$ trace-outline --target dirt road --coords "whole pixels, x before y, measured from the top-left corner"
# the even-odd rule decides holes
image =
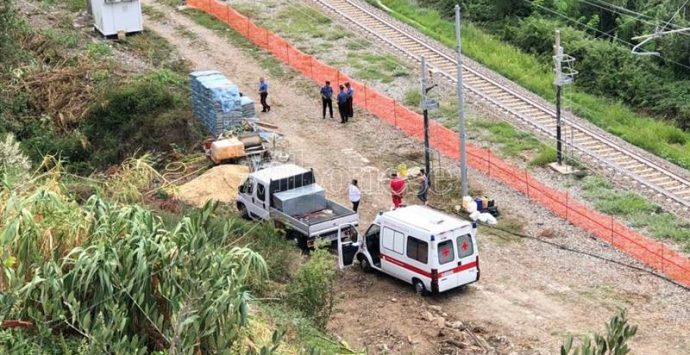
[[[632,345],[636,354],[683,354],[690,350],[690,293],[647,274],[597,259],[561,250],[530,240],[505,240],[480,229],[482,280],[466,289],[428,298],[416,297],[408,285],[381,275],[366,275],[352,268],[341,274],[339,281],[337,311],[329,325],[329,330],[344,339],[354,348],[367,350],[371,353],[410,353],[423,354],[446,353],[555,353],[566,336],[602,330],[604,322],[620,307],[628,308],[632,322],[641,328]],[[384,189],[386,171],[399,163],[418,160],[422,145],[371,116],[356,111],[354,122],[342,126],[337,120],[322,120],[317,86],[300,78],[288,79],[270,78],[255,58],[212,31],[198,25],[181,13],[148,0],[146,2],[166,14],[162,20],[147,20],[147,26],[173,44],[195,69],[215,69],[223,72],[247,95],[256,97],[259,76],[267,76],[271,86],[269,100],[273,107],[270,113],[260,115],[261,119],[279,126],[297,163],[314,169],[318,179],[336,199],[346,204],[345,189],[350,178],[359,177],[364,195],[361,207],[361,224],[366,227],[377,211],[389,208],[390,200]],[[535,234],[548,226],[556,233],[550,240],[631,264],[635,262],[579,230],[566,224],[521,196],[475,172],[471,184],[498,200],[506,213],[523,222],[527,232]],[[457,320],[487,341],[476,343],[452,330]],[[183,27],[194,36],[180,36],[178,27]]]

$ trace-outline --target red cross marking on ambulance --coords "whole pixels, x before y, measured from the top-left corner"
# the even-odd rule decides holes
[[[469,246],[467,242],[468,241],[464,241],[462,245],[462,249],[466,251],[468,250]]]

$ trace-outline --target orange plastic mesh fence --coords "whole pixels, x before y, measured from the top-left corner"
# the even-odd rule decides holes
[[[550,188],[533,177],[526,171],[510,165],[494,155],[488,150],[468,144],[466,151],[468,163],[471,167],[503,183],[524,194],[573,224],[595,235],[606,242],[675,280],[690,287],[690,260],[661,243],[644,236],[615,221],[612,217],[594,211],[573,199],[566,193]],[[224,22],[258,46],[267,50],[277,58],[302,74],[320,84],[329,79],[334,87],[349,81],[355,91],[354,103],[386,122],[395,126],[407,134],[418,139],[423,139],[423,117],[401,105],[394,100],[361,83],[350,78],[335,68],[331,67],[300,51],[278,36],[263,28],[257,26],[247,18],[222,2],[214,0],[187,0],[188,6],[205,12]],[[460,154],[459,139],[457,133],[432,120],[430,124],[430,142],[433,148],[453,159],[458,159]]]

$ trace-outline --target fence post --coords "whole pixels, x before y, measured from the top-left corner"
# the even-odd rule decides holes
[[[566,221],[568,218],[569,205],[568,207],[569,200],[569,192],[566,192],[565,210]]]
[[[229,15],[230,11],[230,6],[227,2],[226,4],[226,15],[227,23],[230,27],[234,27],[231,25],[230,24],[230,19]]]
[[[203,12],[206,12],[208,15],[208,12],[207,11],[210,11],[211,7],[210,2],[213,0],[207,0],[207,5],[205,10],[207,10],[205,11]]]
[[[524,174],[525,178],[526,190],[527,197],[530,197],[529,190],[528,174],[526,170],[525,170]]]
[[[337,82],[336,86],[339,87],[340,83],[340,72],[338,69],[337,74],[337,79],[336,84]]]
[[[246,17],[246,23],[247,21],[246,28],[246,37],[250,37],[249,33],[250,21],[248,17]],[[251,39],[250,40],[251,42]]]
[[[488,152],[488,176],[491,177],[491,150],[489,147]]]
[[[662,273],[665,273],[664,266],[665,257],[664,256],[664,250],[665,248],[662,244],[661,249],[661,269]]]
[[[310,67],[311,79],[314,80],[315,80],[314,74],[313,71],[313,62],[314,60],[312,56],[309,56],[310,60],[309,63],[310,61]]]
[[[394,126],[397,127],[397,115],[396,102],[394,99],[393,104],[394,120]]]
[[[610,216],[610,223],[611,239],[611,245],[613,246],[614,233],[613,226],[613,218],[614,217]]]
[[[266,43],[266,49],[270,51],[269,48],[270,48],[269,41],[269,32],[266,28],[265,32],[266,34],[266,39],[265,37]]]
[[[289,44],[286,42],[285,46],[286,50],[286,54],[287,64],[290,65],[289,48]]]

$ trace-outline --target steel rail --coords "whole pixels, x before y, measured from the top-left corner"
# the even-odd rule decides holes
[[[351,0],[337,0],[359,11],[360,14],[349,13],[341,10],[332,4],[333,0],[313,0],[328,10],[337,14],[398,51],[416,61],[420,61],[420,53],[409,50],[362,22],[356,15],[363,15],[394,31],[406,40],[415,44],[436,55],[454,66],[458,65],[455,59],[425,42],[370,10]],[[541,123],[512,108],[496,99],[492,94],[485,92],[467,81],[489,84],[493,88],[498,90],[500,94],[506,94],[535,109],[544,114],[555,118],[555,112],[550,108],[538,103],[472,68],[465,65],[462,69],[472,76],[462,85],[473,94],[488,102],[513,116],[537,130],[541,134],[550,139],[554,139],[553,132]],[[584,137],[601,145],[594,148],[604,148],[620,154],[676,183],[672,188],[682,187],[681,191],[690,191],[690,182],[632,151],[620,146],[609,138],[578,123],[570,120],[566,117],[563,121],[570,129]],[[604,158],[601,153],[595,153],[590,149],[565,141],[565,145],[576,151],[582,156],[588,157],[622,175],[630,178],[653,191],[668,198],[685,207],[690,207],[690,200],[649,181],[631,169],[627,169],[612,160]],[[445,79],[454,84],[457,82],[453,74],[443,70],[437,64],[431,63],[427,64],[434,67]]]

